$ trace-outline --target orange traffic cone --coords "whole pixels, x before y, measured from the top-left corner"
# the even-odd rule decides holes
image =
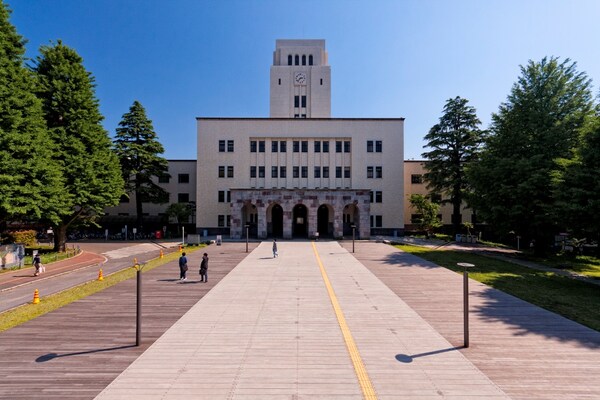
[[[138,263],[137,258],[134,258],[133,261],[134,265],[137,265]]]
[[[179,245],[179,251],[181,254],[182,250],[182,245]]]
[[[38,304],[40,302],[39,293],[38,289],[35,289],[34,294],[33,300],[33,304]]]
[[[99,269],[98,277],[97,280],[99,281],[103,281],[104,277],[103,279],[103,273],[102,269]]]
[[[164,253],[162,249],[160,251],[160,258],[162,259],[164,257]]]

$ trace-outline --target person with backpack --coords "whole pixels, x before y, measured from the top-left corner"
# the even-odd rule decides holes
[[[188,278],[186,278],[186,273],[188,269],[186,253],[184,251],[179,259],[180,277],[180,281],[184,281]]]

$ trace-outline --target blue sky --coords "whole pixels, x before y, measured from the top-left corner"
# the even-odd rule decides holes
[[[594,80],[594,95],[598,94],[600,78],[600,54],[598,50],[600,35],[600,1],[594,0],[398,0],[394,1],[322,0],[318,1],[256,0],[7,0],[13,12],[11,21],[27,40],[28,57],[36,57],[40,46],[59,39],[76,50],[84,59],[85,66],[95,77],[105,127],[112,136],[122,116],[136,99],[144,105],[169,159],[196,159],[196,117],[269,117],[269,72],[276,39],[325,39],[332,76],[332,117],[405,117],[405,159],[420,159],[424,144],[423,137],[438,120],[447,99],[458,96],[468,99],[486,128],[520,74],[519,66],[548,55],[571,59]]]

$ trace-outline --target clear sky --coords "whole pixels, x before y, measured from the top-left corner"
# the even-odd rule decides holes
[[[365,0],[204,0],[6,0],[13,11],[11,21],[27,40],[28,57],[36,57],[40,46],[59,39],[83,56],[85,66],[95,77],[105,127],[111,135],[135,99],[144,105],[169,159],[196,159],[196,117],[269,117],[269,73],[276,39],[325,39],[332,79],[332,117],[405,117],[405,159],[422,159],[423,137],[438,120],[447,99],[458,96],[468,99],[486,128],[520,74],[519,66],[548,55],[571,59],[594,80],[594,95],[598,94],[600,76],[600,1],[596,0]]]

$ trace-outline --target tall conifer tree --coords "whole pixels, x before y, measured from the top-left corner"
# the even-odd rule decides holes
[[[154,182],[152,178],[168,177],[168,161],[159,155],[164,154],[164,148],[158,140],[151,121],[146,115],[145,108],[135,100],[128,113],[124,114],[118,128],[116,130],[116,137],[114,141],[114,147],[121,164],[127,192],[135,194],[137,223],[138,229],[143,230],[143,202],[158,203],[165,203],[168,197],[168,193]]]
[[[84,68],[82,59],[75,51],[59,42],[54,45],[41,47],[40,54],[33,68],[38,78],[38,96],[42,99],[44,115],[52,139],[56,145],[55,157],[60,163],[61,169],[66,181],[64,193],[69,209],[68,213],[63,213],[55,228],[55,249],[64,250],[66,239],[67,228],[74,223],[90,221],[102,214],[105,207],[116,205],[123,192],[123,181],[117,158],[111,147],[111,140],[101,124],[103,117],[99,111],[99,104],[94,92],[95,85],[93,76]]]
[[[62,179],[57,164],[52,161],[53,147],[46,130],[40,102],[34,94],[34,78],[30,71],[24,67],[25,41],[17,32],[15,28],[9,21],[10,11],[7,5],[0,1],[0,186],[0,230],[10,220],[28,219],[30,221],[45,219],[57,221],[57,213],[64,211],[61,199]]]

